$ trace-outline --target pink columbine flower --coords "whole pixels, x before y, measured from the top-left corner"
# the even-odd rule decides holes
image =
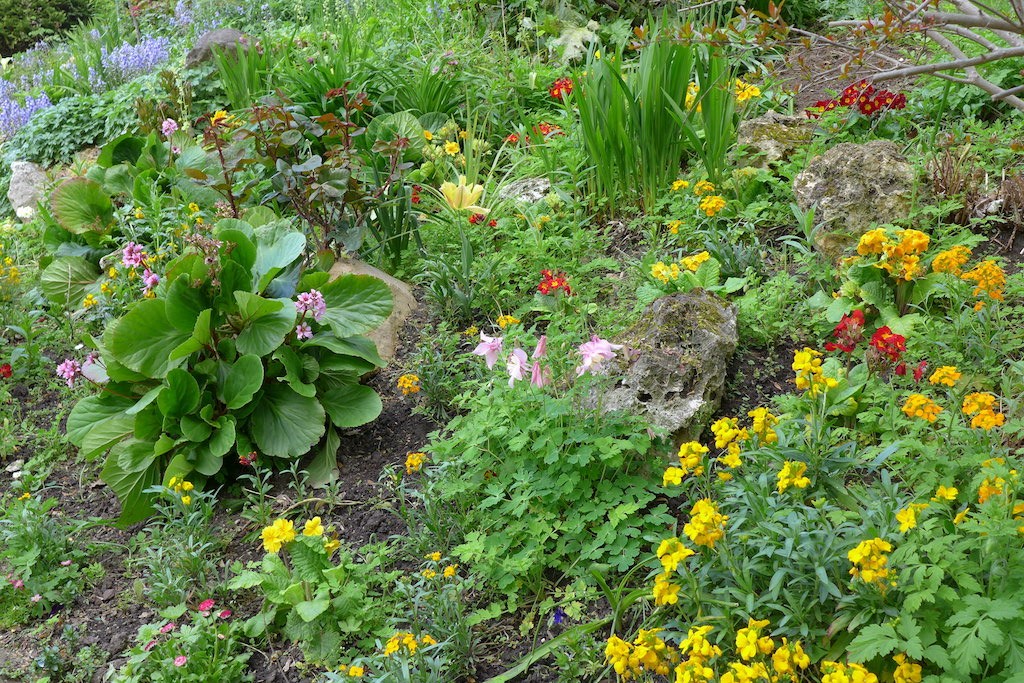
[[[531,375],[531,385],[538,388],[542,388],[551,382],[551,373],[550,368],[545,367],[538,361],[533,363]]]
[[[174,622],[169,622],[160,628],[160,633],[165,634],[175,629],[176,625]]]
[[[184,655],[180,655],[174,659],[174,664],[176,667],[180,667],[184,666],[187,662],[187,657]]]
[[[215,601],[212,599],[207,599],[200,603],[197,610],[202,613],[209,613],[215,605]]]
[[[125,267],[137,267],[143,265],[143,246],[129,241],[122,252],[122,261]]]
[[[601,339],[596,335],[592,335],[591,340],[580,345],[579,349],[582,359],[581,365],[576,368],[576,376],[582,376],[585,372],[599,373],[603,370],[602,366],[604,362],[616,357],[614,351],[623,348],[618,344],[612,344],[606,340]]]
[[[503,341],[503,337],[491,337],[481,332],[480,335],[481,342],[474,350],[472,354],[485,357],[488,369],[492,369],[502,349]]]
[[[144,285],[143,292],[148,292],[157,286],[160,281],[160,277],[149,269],[145,268],[142,280]]]
[[[313,289],[308,292],[305,292],[298,295],[295,305],[298,312],[304,314],[309,312],[318,323],[326,313],[326,303],[322,293],[317,290]]]
[[[226,619],[230,617],[232,614],[231,610],[227,609],[223,609],[218,615],[218,618],[222,619]]]
[[[546,353],[547,340],[546,335],[542,335],[539,339],[536,347],[534,351],[531,356],[532,359],[538,359],[543,357]]]
[[[73,387],[75,379],[81,375],[81,365],[75,359],[66,359],[57,366],[56,373],[58,376],[66,380],[68,387]]]
[[[40,602],[42,600],[42,596],[39,594],[35,594],[30,598],[31,602],[36,603]]]
[[[71,565],[73,561],[69,559],[65,560],[60,563],[61,566],[69,566]]]
[[[296,338],[299,340],[310,339],[313,335],[311,327],[305,323],[300,323],[296,326],[295,330]]]
[[[24,584],[23,580],[19,579],[14,579],[11,583],[14,589],[20,590],[24,588]]]
[[[509,355],[507,361],[507,370],[509,374],[509,386],[513,388],[515,381],[524,379],[526,373],[530,373],[530,364],[527,359],[526,353],[522,349],[516,348]]]
[[[165,137],[169,137],[179,129],[178,123],[174,120],[169,118],[163,121],[161,127],[162,132]]]

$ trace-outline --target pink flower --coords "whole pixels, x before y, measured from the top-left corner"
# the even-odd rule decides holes
[[[222,610],[218,615],[218,618],[222,619],[226,619],[230,617],[232,614],[231,610],[225,609],[226,610]]]
[[[546,350],[547,340],[546,335],[542,335],[538,341],[538,343],[531,357],[533,359],[537,359],[542,358],[546,354]]]
[[[308,292],[301,293],[297,296],[297,300],[295,304],[296,308],[299,313],[311,313],[314,319],[319,322],[326,313],[326,303],[322,294],[317,290],[313,289]]]
[[[177,122],[175,120],[168,118],[163,121],[161,128],[162,132],[165,137],[169,137],[178,130],[179,127]]]
[[[129,242],[124,248],[122,254],[123,256],[122,261],[125,267],[137,267],[143,265],[143,250],[142,246],[133,242]]]
[[[24,582],[20,579],[14,579],[11,583],[14,589],[19,590],[24,589]]]
[[[592,335],[591,340],[580,345],[579,349],[582,359],[581,365],[576,368],[576,375],[580,376],[589,371],[593,373],[600,373],[604,362],[616,357],[614,351],[623,348],[618,344],[612,344],[606,340],[601,339],[596,335]]]
[[[514,386],[514,382],[518,380],[523,380],[526,373],[530,372],[530,364],[525,353],[522,349],[517,348],[512,351],[507,360],[507,370],[509,374],[509,387]]]
[[[313,335],[311,327],[305,323],[299,323],[295,329],[296,338],[299,340],[308,339],[312,337]]]
[[[187,662],[187,657],[184,655],[180,655],[174,659],[174,666],[179,667],[184,666]]]
[[[143,291],[144,293],[148,292],[160,283],[160,277],[149,269],[145,268],[142,280],[144,285]]]
[[[490,337],[482,332],[480,334],[481,343],[473,350],[472,354],[485,357],[488,369],[492,369],[502,349],[503,341],[503,337]]]
[[[89,352],[86,356],[83,362],[83,367],[92,365],[96,363],[99,357],[98,353],[94,352]]]
[[[31,602],[36,603],[40,602],[42,600],[42,596],[39,594],[35,594],[30,598]]]
[[[200,603],[197,609],[200,612],[204,613],[208,613],[212,609],[216,602],[212,599],[207,599]]]
[[[152,648],[156,646],[157,642],[155,639],[150,641],[145,645],[143,649],[147,652],[151,650]]]
[[[181,153],[181,148],[177,146],[173,146],[172,145],[171,150],[173,154],[177,155]]]
[[[550,383],[550,369],[544,366],[538,361],[533,363],[533,366],[531,376],[531,385],[540,389]]]
[[[173,630],[177,625],[173,622],[169,622],[160,628],[160,633],[164,634],[168,633]]]
[[[60,563],[62,567],[63,566],[69,566],[71,565],[73,561],[69,559],[70,560],[65,560]]]
[[[56,374],[60,377],[66,380],[68,387],[73,387],[75,379],[81,375],[81,366],[75,359],[66,359],[56,368]]]

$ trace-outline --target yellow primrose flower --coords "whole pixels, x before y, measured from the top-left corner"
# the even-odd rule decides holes
[[[340,547],[340,541],[335,538],[324,541],[324,549],[329,556],[336,550]]]
[[[959,493],[957,487],[947,487],[943,485],[939,485],[931,501],[935,502],[946,501],[954,501],[957,497]]]
[[[717,195],[710,195],[702,198],[699,204],[699,209],[709,217],[713,217],[726,206],[726,202],[723,196]]]
[[[934,385],[942,384],[951,387],[955,385],[962,375],[955,366],[941,366],[929,377],[929,382]]]
[[[285,543],[291,542],[296,536],[295,529],[293,523],[289,520],[281,518],[277,520],[270,526],[264,528],[261,533],[261,537],[265,551],[271,553],[277,553]]]
[[[461,150],[459,144],[453,141],[449,141],[444,144],[444,152],[450,156],[454,156],[458,155]]]
[[[191,501],[191,496],[187,495],[183,495],[181,498],[181,502],[186,506],[190,505]]]
[[[710,254],[706,251],[703,251],[696,254],[682,258],[680,262],[683,267],[692,272],[696,272],[702,264],[711,258]]]
[[[422,133],[423,138],[427,141],[431,141],[435,138],[432,132],[428,130],[423,130]]]
[[[304,536],[308,536],[315,537],[322,536],[324,532],[324,528],[321,521],[321,517],[317,516],[307,521],[304,526],[303,533]]]
[[[671,189],[674,191],[678,191],[683,190],[688,188],[690,184],[687,180],[677,179],[672,184]]]
[[[694,195],[701,196],[715,192],[715,185],[707,180],[702,180],[697,182],[694,188]]]

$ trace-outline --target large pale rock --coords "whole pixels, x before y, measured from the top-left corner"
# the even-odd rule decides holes
[[[797,204],[804,212],[815,206],[815,246],[829,258],[836,259],[865,232],[877,223],[887,223],[907,217],[911,208],[917,177],[915,170],[892,141],[875,140],[864,144],[842,143],[811,160],[806,169],[794,178],[794,192]]]
[[[187,54],[185,60],[185,68],[192,68],[212,59],[214,55],[214,48],[224,51],[228,54],[233,54],[237,46],[247,46],[247,37],[242,32],[232,28],[222,28],[206,32],[200,36],[193,47]]]
[[[546,177],[520,179],[506,185],[499,189],[498,196],[503,199],[510,199],[514,201],[525,203],[536,203],[544,199],[550,191],[551,183]]]
[[[813,135],[815,123],[805,117],[789,116],[772,110],[758,117],[742,121],[738,129],[738,143],[743,149],[744,164],[761,168],[768,168],[771,163],[789,159],[795,151],[808,143]]]
[[[600,399],[604,410],[623,410],[644,416],[654,425],[677,437],[694,438],[718,407],[724,394],[727,366],[737,347],[738,339],[735,308],[703,289],[661,297],[648,306],[641,319],[620,341],[625,347],[618,360],[621,380]]]
[[[47,183],[47,177],[43,168],[37,164],[26,161],[14,161],[11,165],[12,176],[7,196],[10,203],[18,217],[27,223],[35,215],[38,201],[42,198],[44,189]]]
[[[380,355],[386,362],[394,359],[400,343],[399,338],[403,325],[418,306],[409,285],[374,267],[356,259],[342,258],[329,271],[331,280],[349,274],[373,276],[383,281],[391,291],[393,299],[393,309],[391,314],[381,326],[365,335],[376,343]]]

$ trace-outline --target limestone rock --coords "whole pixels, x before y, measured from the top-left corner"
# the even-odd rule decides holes
[[[695,438],[718,407],[724,395],[727,366],[737,347],[738,339],[735,308],[707,291],[699,289],[659,298],[647,307],[640,321],[619,340],[625,347],[618,360],[621,379],[601,399],[602,410],[622,410],[644,416],[654,425],[677,437]]]
[[[525,203],[535,203],[544,199],[547,195],[551,186],[550,182],[547,178],[539,177],[537,178],[525,178],[517,180],[501,188],[498,193],[499,197]]]
[[[597,35],[588,27],[565,27],[558,38],[553,40],[550,46],[553,51],[561,51],[561,61],[563,65],[567,65],[584,57],[589,45],[597,42]]]
[[[246,46],[246,36],[242,32],[232,28],[222,28],[207,32],[200,36],[193,47],[187,54],[185,60],[185,68],[192,68],[212,59],[214,55],[214,48],[219,49],[231,54],[238,45]]]
[[[47,179],[44,169],[37,164],[26,161],[14,161],[11,165],[12,176],[7,196],[9,201],[17,216],[27,223],[35,215],[38,201],[42,198]]]
[[[815,246],[829,258],[836,259],[865,232],[874,225],[905,218],[909,215],[917,179],[915,170],[892,141],[876,140],[864,144],[841,143],[810,161],[806,169],[794,178],[794,192],[797,204],[804,212],[815,205]]]
[[[768,168],[771,162],[787,160],[798,149],[811,140],[815,126],[814,122],[804,117],[789,116],[774,111],[770,111],[758,117],[742,121],[738,129],[738,144],[745,148],[743,155],[745,164],[762,168]]]
[[[370,265],[356,259],[342,258],[329,270],[331,281],[345,275],[368,275],[378,278],[388,285],[393,297],[393,311],[381,326],[365,335],[375,343],[382,359],[389,361],[394,360],[399,344],[399,336],[404,323],[416,309],[418,304],[409,285]]]

